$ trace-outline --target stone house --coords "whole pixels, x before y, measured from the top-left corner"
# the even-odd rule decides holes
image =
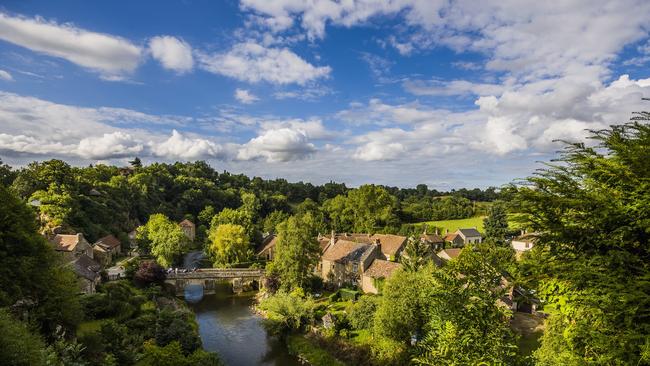
[[[437,257],[445,261],[453,260],[459,256],[462,249],[463,248],[446,248],[448,249],[443,249],[436,253]]]
[[[53,245],[56,252],[60,253],[64,257],[66,261],[72,261],[84,255],[85,255],[92,259],[94,258],[93,248],[80,232],[76,234],[57,234],[50,240]]]
[[[397,261],[407,242],[407,237],[403,236],[387,234],[375,234],[370,237],[371,242],[379,247],[381,252],[386,260],[391,261]]]
[[[400,268],[401,265],[398,263],[380,259],[375,259],[362,275],[361,288],[366,293],[378,294],[381,290],[381,283],[392,275],[394,271]]]
[[[115,236],[111,235],[106,236],[101,238],[93,244],[94,259],[99,262],[103,265],[106,266],[111,263],[113,259],[117,257],[121,252],[121,242]]]
[[[196,228],[194,223],[187,219],[185,219],[179,223],[180,226],[187,238],[192,242],[194,241],[196,232]]]
[[[273,234],[270,234],[265,237],[260,245],[256,249],[256,254],[258,258],[263,259],[268,261],[273,260],[275,252],[275,248],[277,241],[277,235]]]
[[[83,254],[70,263],[73,270],[79,279],[81,291],[86,294],[90,294],[95,293],[96,286],[101,280],[100,272],[101,268],[100,264],[95,261],[87,255]]]
[[[378,245],[362,243],[346,240],[339,239],[329,245],[323,254],[318,269],[321,276],[325,281],[335,286],[350,285],[359,285],[361,280],[361,276],[374,260],[383,256]]]
[[[438,250],[442,249],[444,246],[444,242],[445,242],[444,238],[439,235],[437,231],[433,234],[427,234],[426,228],[423,233],[420,237],[420,241],[428,246],[433,254]]]

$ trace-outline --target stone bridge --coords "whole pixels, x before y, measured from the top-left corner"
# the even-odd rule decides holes
[[[199,269],[193,272],[177,273],[173,272],[168,274],[164,282],[174,287],[177,295],[184,295],[186,286],[191,285],[201,285],[204,294],[214,293],[217,282],[230,282],[232,285],[233,292],[238,293],[243,291],[246,286],[252,287],[261,286],[261,279],[264,274],[264,270],[260,269],[236,268],[219,269],[215,268],[210,268],[206,269]]]

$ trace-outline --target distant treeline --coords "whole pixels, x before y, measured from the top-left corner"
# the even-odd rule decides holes
[[[161,213],[174,220],[191,219],[199,225],[209,226],[211,218],[199,216],[209,205],[211,212],[218,213],[225,208],[236,208],[242,206],[241,193],[246,192],[253,193],[259,201],[259,225],[261,230],[263,219],[275,211],[292,214],[306,206],[321,211],[325,225],[323,229],[349,230],[374,228],[386,231],[398,231],[401,224],[420,221],[471,217],[476,213],[474,201],[493,201],[499,197],[498,189],[463,189],[444,192],[429,188],[422,183],[415,188],[372,186],[389,194],[390,199],[378,200],[383,195],[370,190],[344,202],[327,202],[339,197],[344,198],[353,190],[342,183],[331,182],[321,185],[302,182],[291,183],[284,179],[265,180],[259,177],[250,178],[242,174],[220,173],[203,161],[170,164],[156,163],[145,166],[137,158],[127,167],[97,165],[74,167],[57,159],[31,163],[24,168],[16,169],[0,162],[0,182],[11,189],[15,194],[39,208],[44,230],[59,226],[66,230],[83,232],[91,241],[109,233],[123,236],[137,225],[146,222],[151,214]],[[376,211],[385,211],[373,218],[373,212],[363,214],[366,222],[354,224],[355,206],[365,206]]]

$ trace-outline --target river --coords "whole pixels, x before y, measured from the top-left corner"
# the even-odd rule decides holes
[[[294,356],[289,355],[285,345],[274,337],[269,336],[262,324],[262,319],[250,309],[254,300],[254,294],[240,295],[232,295],[229,283],[223,283],[217,290],[215,295],[203,295],[201,286],[187,286],[184,297],[195,314],[204,350],[217,352],[227,366],[251,366],[255,365],[276,366],[296,366],[301,365]],[[194,256],[192,260],[197,260],[199,256]]]

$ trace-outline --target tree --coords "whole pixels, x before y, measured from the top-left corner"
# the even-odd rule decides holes
[[[129,163],[131,166],[131,167],[135,169],[142,168],[143,165],[141,160],[139,157],[135,157],[132,161],[129,161]]]
[[[373,232],[378,228],[393,225],[397,223],[396,208],[396,198],[389,193],[385,188],[374,185],[362,185],[357,189],[353,190],[348,193],[347,205],[354,211],[353,228],[356,232]]]
[[[348,311],[348,318],[352,327],[357,330],[373,328],[375,313],[377,309],[379,301],[379,297],[371,295],[363,295],[352,305]]]
[[[400,262],[404,270],[413,272],[418,270],[430,262],[431,260],[432,249],[416,237],[409,237],[403,253],[400,259]]]
[[[529,288],[537,289],[537,293],[545,302],[544,310],[550,313],[540,347],[534,354],[539,365],[563,364],[570,365],[595,364],[647,364],[650,360],[650,323],[648,319],[650,315],[650,245],[650,163],[650,112],[636,113],[632,122],[593,132],[590,141],[595,141],[595,146],[588,146],[581,142],[567,143],[556,163],[538,171],[521,186],[516,188],[512,203],[519,203],[518,209],[526,226],[538,233],[537,242],[532,252],[524,257],[524,268]]]
[[[144,239],[150,243],[151,251],[160,265],[164,267],[170,267],[172,263],[180,258],[183,253],[187,251],[188,247],[188,240],[181,228],[177,223],[173,222],[163,214],[155,214],[150,216],[149,221],[144,225],[138,228],[136,236],[141,240]]]
[[[229,224],[222,224],[215,227],[211,227],[209,234],[209,243],[206,251],[212,260],[215,267],[224,266],[245,262],[252,256],[252,252],[249,239],[244,227],[239,225]]]
[[[31,366],[46,365],[45,358],[45,345],[39,336],[32,333],[27,325],[15,319],[4,309],[0,309],[0,358],[3,364],[19,366]]]
[[[483,220],[486,239],[489,243],[501,246],[506,246],[506,236],[508,233],[508,221],[507,212],[505,206],[502,202],[496,201],[488,208],[488,216]]]
[[[266,233],[276,233],[277,229],[276,229],[279,224],[288,219],[290,215],[282,211],[275,211],[271,212],[268,216],[264,218],[263,223],[263,231]]]
[[[133,281],[138,285],[144,287],[148,286],[152,284],[162,284],[166,278],[166,274],[164,269],[159,264],[154,261],[141,261],[137,270],[134,274]]]
[[[67,330],[74,329],[80,320],[78,316],[80,305],[77,295],[78,289],[76,279],[71,271],[59,263],[52,248],[38,232],[35,218],[32,210],[4,187],[0,185],[0,244],[0,307],[15,306],[18,310],[28,312],[31,318],[38,324],[45,335],[50,336],[58,326],[63,325]]]
[[[316,239],[315,224],[313,217],[309,214],[302,216],[293,216],[279,225],[278,226],[278,237],[275,252],[275,256],[271,264],[270,271],[278,274],[281,284],[284,289],[292,289],[298,287],[305,287],[309,282],[314,267],[319,260],[320,252],[320,247]]]
[[[280,291],[262,300],[259,305],[260,309],[265,312],[266,317],[264,321],[265,326],[271,333],[282,336],[286,336],[290,332],[300,330],[313,321],[315,304],[311,298],[304,298],[295,293],[289,293],[285,291]]]
[[[211,353],[198,349],[191,354],[187,356],[183,354],[181,346],[177,341],[172,342],[162,347],[157,345],[151,341],[144,342],[144,354],[142,359],[138,365],[145,366],[219,366],[223,365],[219,358],[215,353]]]

